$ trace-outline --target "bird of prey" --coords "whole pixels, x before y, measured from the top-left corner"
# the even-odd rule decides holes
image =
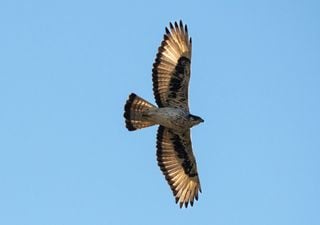
[[[170,27],[165,29],[164,38],[158,50],[155,61],[153,65],[152,75],[154,96],[158,107],[152,104],[133,93],[131,93],[124,107],[124,116],[127,129],[131,131],[155,125],[160,125],[157,134],[157,160],[160,168],[172,190],[178,205],[187,207],[189,203],[193,207],[194,199],[198,200],[198,193],[201,189],[195,158],[192,151],[190,128],[204,121],[200,117],[190,114],[188,102],[188,89],[190,77],[190,70],[192,46],[191,38],[189,38],[187,26],[181,20],[178,22],[170,23]]]

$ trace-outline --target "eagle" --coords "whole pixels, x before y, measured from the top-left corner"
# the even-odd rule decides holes
[[[190,113],[188,102],[188,89],[190,77],[190,72],[192,45],[192,41],[191,37],[189,38],[187,26],[181,20],[178,22],[171,23],[165,29],[165,33],[154,62],[152,71],[153,91],[157,106],[154,105],[135,94],[131,93],[124,107],[124,115],[126,128],[131,131],[155,125],[159,125],[157,133],[156,152],[158,164],[172,191],[176,201],[179,205],[187,208],[189,203],[193,207],[194,199],[198,200],[198,194],[201,190],[200,182],[195,158],[192,149],[190,128],[204,121],[203,119]]]

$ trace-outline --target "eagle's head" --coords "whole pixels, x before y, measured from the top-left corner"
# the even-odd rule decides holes
[[[190,114],[189,113],[189,117],[190,127],[192,127],[199,124],[200,123],[204,122],[204,121],[201,117]]]

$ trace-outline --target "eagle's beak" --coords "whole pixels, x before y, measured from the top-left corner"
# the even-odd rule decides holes
[[[201,123],[205,121],[201,118],[200,123],[201,121]]]

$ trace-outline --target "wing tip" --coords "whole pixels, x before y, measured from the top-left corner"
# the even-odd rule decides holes
[[[181,19],[180,20],[179,22],[180,28],[183,28],[183,23]]]
[[[175,29],[174,28],[172,22],[170,22],[169,25],[171,30]]]
[[[176,29],[179,28],[177,20],[176,22],[175,20],[174,25]]]
[[[167,35],[170,35],[170,32],[168,28],[166,27],[165,26],[165,31]]]
[[[169,26],[167,27],[165,27],[165,32],[168,36],[169,35],[171,34],[170,30],[172,31],[180,29],[179,30],[186,32],[184,33],[188,33],[188,29],[187,24],[184,24],[181,18],[178,23],[178,21],[170,22],[169,21]]]

